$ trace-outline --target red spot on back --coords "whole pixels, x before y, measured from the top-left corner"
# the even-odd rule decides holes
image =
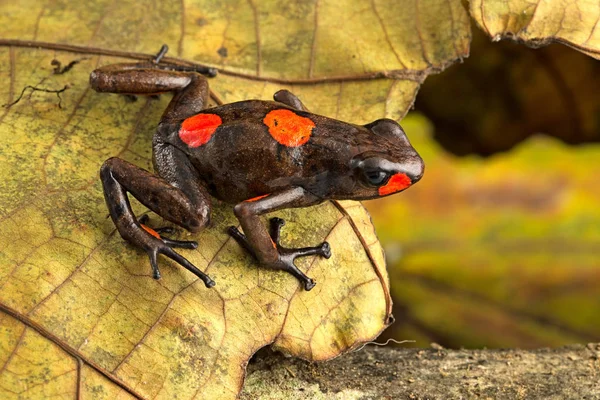
[[[261,199],[269,195],[270,194],[266,194],[258,196],[245,200],[245,202],[253,202]]]
[[[380,196],[391,194],[405,189],[411,185],[411,180],[406,174],[402,173],[395,173],[389,180],[385,185],[380,187],[378,191]]]
[[[266,126],[269,127],[269,132],[274,139],[281,144],[290,147],[297,147],[303,145],[308,141],[315,126],[314,122],[308,118],[300,116],[292,111],[285,109],[279,109],[268,112],[263,121]]]
[[[208,142],[216,130],[222,123],[222,119],[217,114],[198,114],[183,121],[182,125],[179,131],[179,138],[190,147],[198,147]]]

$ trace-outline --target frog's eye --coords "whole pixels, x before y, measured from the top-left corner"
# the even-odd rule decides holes
[[[389,175],[387,172],[380,170],[365,170],[364,173],[366,178],[369,183],[370,184],[374,186],[378,186],[382,184],[388,179]]]

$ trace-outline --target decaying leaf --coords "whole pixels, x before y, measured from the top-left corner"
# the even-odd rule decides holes
[[[420,83],[430,73],[438,72],[456,60],[467,56],[470,33],[468,14],[459,1],[442,1],[432,0],[410,3],[387,0],[364,2],[354,0],[332,1],[287,1],[267,2],[231,0],[216,3],[211,0],[195,0],[175,5],[168,3],[147,4],[133,1],[110,2],[104,1],[82,4],[47,1],[3,5],[0,15],[0,38],[41,41],[59,44],[84,46],[128,52],[156,53],[164,42],[171,48],[169,55],[219,67],[221,77],[211,83],[213,89],[226,102],[256,98],[270,98],[274,92],[284,87],[289,88],[320,114],[360,123],[366,123],[383,116],[398,119],[405,115],[413,101]]]
[[[16,393],[28,396],[59,394],[69,398],[76,392],[93,392],[97,399],[119,390],[139,397],[175,397],[235,398],[241,386],[246,363],[255,351],[271,343],[283,352],[313,360],[326,360],[376,337],[387,326],[391,305],[382,250],[376,238],[368,215],[358,202],[326,203],[319,206],[276,213],[289,222],[283,232],[283,243],[299,246],[329,240],[334,252],[330,259],[305,259],[297,263],[319,283],[315,289],[306,293],[292,276],[258,268],[255,262],[226,233],[226,226],[237,223],[229,205],[216,204],[212,214],[213,226],[195,237],[201,244],[199,250],[186,252],[186,257],[214,278],[218,286],[209,290],[191,274],[163,259],[163,277],[159,282],[152,279],[146,255],[131,248],[120,238],[107,215],[97,171],[103,159],[115,154],[149,169],[152,130],[169,99],[141,99],[134,103],[121,96],[95,94],[87,85],[88,72],[98,64],[98,57],[83,59],[70,73],[56,76],[50,68],[53,57],[69,61],[73,54],[13,48],[4,51],[4,74],[17,88],[31,81],[48,88],[68,86],[60,109],[53,94],[38,91],[4,111],[0,144],[0,179],[3,183],[0,204],[2,218],[0,299],[3,369],[0,375],[0,398]],[[37,65],[36,70],[12,68],[18,65]],[[159,226],[162,222],[154,216],[151,221]],[[138,214],[144,211],[138,204]]]
[[[197,236],[201,248],[185,255],[217,281],[217,288],[209,290],[178,266],[164,267],[162,281],[152,280],[145,254],[133,250],[119,237],[107,216],[96,172],[103,158],[115,154],[147,167],[152,128],[168,99],[129,102],[123,97],[98,95],[87,87],[87,75],[98,60],[91,57],[69,75],[52,75],[49,66],[54,53],[20,48],[6,53],[15,65],[40,65],[36,72],[14,73],[15,82],[43,80],[49,88],[69,80],[71,89],[64,93],[65,107],[58,109],[52,96],[35,93],[31,100],[21,102],[6,111],[2,122],[1,179],[4,186],[0,203],[2,214],[2,287],[0,291],[0,307],[6,314],[2,321],[5,367],[0,378],[2,398],[15,391],[36,397],[28,388],[44,381],[43,390],[74,393],[76,388],[110,392],[109,381],[119,379],[131,394],[147,397],[192,397],[199,393],[213,399],[225,389],[233,399],[241,386],[245,363],[257,349],[274,342],[279,349],[314,360],[327,359],[376,336],[387,324],[390,302],[383,256],[365,211],[358,203],[326,204],[312,208],[278,213],[290,223],[283,233],[284,243],[294,244],[330,241],[334,251],[331,260],[307,259],[300,264],[319,282],[312,292],[304,292],[290,275],[261,270],[225,233],[226,226],[236,222],[228,205],[217,205],[213,213],[213,227]],[[16,379],[24,374],[32,374],[26,381]],[[47,358],[34,357],[42,350]]]
[[[513,38],[524,41],[529,45],[535,47],[543,46],[553,42],[559,42],[570,46],[594,58],[600,58],[600,3],[596,1],[580,0],[573,1],[563,0],[537,0],[533,1],[519,0],[472,0],[470,4],[470,13],[480,27],[491,37],[496,40],[506,37]]]

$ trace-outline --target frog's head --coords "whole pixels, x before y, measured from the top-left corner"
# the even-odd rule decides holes
[[[355,198],[362,199],[381,197],[402,191],[420,180],[424,171],[424,162],[412,146],[402,128],[396,121],[389,119],[380,119],[364,126],[370,131],[373,139],[370,149],[355,156],[351,161],[351,166],[356,184],[354,191]]]

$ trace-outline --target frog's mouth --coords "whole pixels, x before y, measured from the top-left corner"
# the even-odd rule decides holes
[[[394,193],[404,190],[413,184],[413,179],[405,173],[394,173],[388,180],[386,184],[378,188],[378,192],[380,196],[383,196]]]

